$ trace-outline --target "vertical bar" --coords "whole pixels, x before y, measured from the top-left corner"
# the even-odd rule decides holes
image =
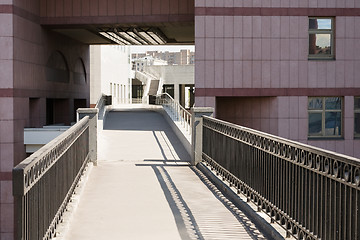
[[[354,240],[355,239],[359,239],[360,237],[360,208],[358,207],[356,207],[355,213],[356,217],[355,215],[354,225],[354,229],[356,229],[355,236]],[[358,189],[356,190],[355,203],[353,203],[357,206],[360,206],[360,191]]]
[[[322,238],[324,237],[324,233],[323,228],[325,220],[325,205],[326,191],[325,187],[324,176],[320,175],[319,174],[320,188],[320,192],[318,196],[319,200],[318,202],[319,206],[318,212],[317,215],[317,220],[318,224],[317,227],[318,231],[318,235],[321,239]]]
[[[299,195],[300,196],[298,200],[299,206],[299,223],[303,225],[304,223],[304,208],[305,202],[304,183],[305,181],[304,170],[302,166],[299,166],[299,178],[300,182]]]

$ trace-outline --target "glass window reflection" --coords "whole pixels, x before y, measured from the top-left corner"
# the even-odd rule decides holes
[[[342,137],[342,97],[308,97],[308,137]]]
[[[325,54],[330,55],[331,53],[331,35],[329,34],[309,34],[309,54]]]
[[[322,114],[320,113],[309,113],[309,124],[308,129],[309,135],[321,135],[322,131]]]
[[[322,109],[322,98],[309,98],[309,102],[308,109]]]
[[[325,106],[326,104],[326,109],[335,109],[340,110],[341,108],[341,98],[337,97],[328,97],[330,98],[326,98]]]
[[[354,133],[355,137],[360,137],[360,97],[354,97]]]
[[[360,113],[355,113],[354,117],[355,117],[354,129],[355,135],[356,135],[360,136]]]
[[[317,18],[319,19],[314,18],[310,18],[309,21],[309,29],[328,29],[328,30],[332,28],[332,19],[327,19]]]
[[[341,113],[339,112],[326,112],[325,115],[325,135],[328,136],[340,136],[341,134]]]
[[[309,59],[334,59],[334,53],[333,39],[334,37],[333,18],[318,18],[310,17],[309,20]]]

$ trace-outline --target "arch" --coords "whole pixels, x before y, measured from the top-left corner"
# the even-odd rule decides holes
[[[46,64],[46,77],[47,81],[60,82],[68,83],[70,79],[69,69],[68,64],[65,57],[61,52],[57,50],[52,53],[48,60]]]
[[[75,63],[74,72],[74,83],[79,84],[85,84],[87,81],[86,74],[86,70],[84,62],[82,58],[80,56]]]

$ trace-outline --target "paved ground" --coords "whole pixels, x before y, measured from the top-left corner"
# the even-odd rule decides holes
[[[170,127],[159,113],[150,110],[140,109],[130,111],[125,109],[121,109],[108,114],[103,130],[99,132],[99,159],[98,166],[93,168],[81,197],[79,205],[70,224],[66,239],[86,240],[99,239],[164,239],[168,240],[183,239],[264,239],[249,220],[240,212],[235,213],[230,211],[226,201],[218,191],[211,191],[211,183],[203,179],[203,175],[195,168],[189,167],[188,163],[190,157],[172,131]]]

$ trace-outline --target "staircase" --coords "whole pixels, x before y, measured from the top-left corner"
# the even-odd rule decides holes
[[[153,79],[152,78],[150,82],[150,86],[149,90],[148,95],[157,95],[157,93],[159,85],[159,80]]]

